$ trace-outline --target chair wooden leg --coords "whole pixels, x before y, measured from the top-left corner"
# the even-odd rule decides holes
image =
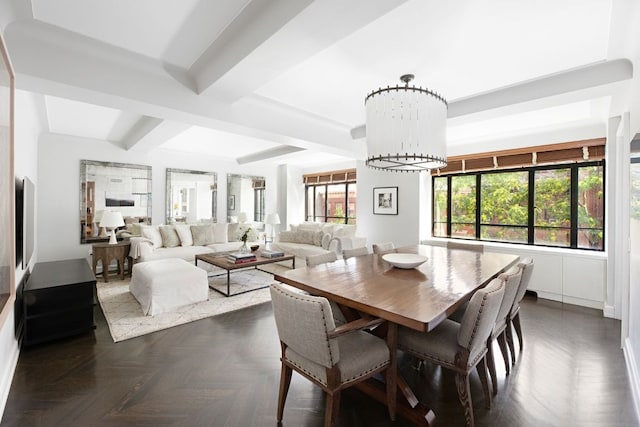
[[[492,386],[492,391],[494,395],[497,394],[497,377],[494,358],[493,353],[492,345],[493,343],[491,339],[489,339],[487,345],[488,350],[486,356],[489,373],[491,378]]]
[[[283,363],[282,362],[281,376],[279,390],[278,404],[277,415],[277,420],[279,424],[282,421],[285,402],[287,397],[288,392],[292,376],[292,369]]]
[[[509,347],[511,355],[511,361],[513,366],[515,366],[516,361],[515,352],[515,346],[513,336],[512,322],[510,318],[507,323],[506,332],[507,343]]]
[[[331,393],[326,393],[325,419],[325,427],[332,427],[337,425],[339,412],[341,392],[338,390]]]
[[[480,379],[483,389],[485,400],[485,405],[486,409],[491,409],[491,394],[489,391],[488,381],[487,374],[487,364],[486,357],[483,357],[477,365],[476,364],[476,369],[479,375]]]
[[[506,335],[504,331],[498,335],[497,338],[498,343],[501,351],[505,366],[507,377],[510,373],[510,368],[509,357],[506,340]]]
[[[462,404],[466,421],[467,427],[474,427],[474,420],[472,402],[470,392],[469,377],[467,373],[456,373],[456,385],[460,402]]]
[[[514,317],[512,320],[518,338],[520,349],[521,352],[523,349],[523,339],[520,321],[519,315],[519,311]]]

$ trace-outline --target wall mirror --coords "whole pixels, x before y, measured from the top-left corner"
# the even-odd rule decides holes
[[[240,222],[251,221],[264,222],[265,208],[265,178],[260,176],[255,176],[227,174],[227,222]]]
[[[166,173],[166,220],[167,224],[183,222],[188,223],[193,223],[205,221],[216,222],[217,202],[217,174],[213,172],[205,172],[177,169],[167,168]]]
[[[105,230],[100,227],[100,221],[103,213],[108,210],[121,212],[125,224],[138,223],[151,224],[151,191],[152,173],[151,166],[86,160],[81,160],[80,173],[80,217],[81,243],[90,243],[108,240]]]

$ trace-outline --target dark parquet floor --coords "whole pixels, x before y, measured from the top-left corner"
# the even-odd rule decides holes
[[[115,344],[111,340],[101,309],[96,308],[97,328],[93,333],[25,350],[21,353],[2,420],[2,426],[274,426],[275,422],[279,369],[279,345],[270,303],[195,322]],[[471,380],[477,426],[637,426],[620,340],[620,322],[603,318],[601,312],[547,301],[526,298],[521,314],[525,337],[525,348],[510,376],[505,378],[503,362],[498,358],[499,391],[490,410],[486,410],[478,377],[474,373]],[[452,375],[447,371],[427,365],[420,373],[412,368],[415,361],[401,355],[399,364],[403,373],[422,401],[435,410],[437,426],[456,426],[464,424]],[[324,400],[320,390],[294,373],[284,418],[284,426],[319,426],[323,424]],[[340,415],[341,426],[405,426],[410,424],[401,419],[394,423],[389,422],[385,408],[355,391],[344,393]]]

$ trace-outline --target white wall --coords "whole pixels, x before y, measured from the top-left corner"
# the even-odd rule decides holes
[[[38,138],[44,123],[42,114],[44,103],[41,96],[17,90],[16,94],[15,107],[15,134],[14,157],[14,169],[16,177],[21,179],[27,176],[36,184],[38,180],[37,162],[38,156]],[[14,313],[12,309],[0,331],[0,413],[5,406],[19,353],[14,331]],[[22,265],[16,268],[16,286],[20,283],[26,272]],[[31,265],[37,261],[38,241],[36,237],[34,253]]]
[[[420,229],[421,216],[420,207],[420,200],[426,197],[422,190],[420,173],[400,173],[375,170],[367,167],[363,161],[358,161],[357,166],[357,221],[358,235],[366,237],[368,245],[379,242],[392,241],[397,246],[418,244],[423,236]],[[373,214],[373,189],[379,187],[398,187],[398,215],[383,215]]]
[[[39,175],[38,184],[38,257],[40,261],[46,261],[84,257],[88,257],[92,245],[80,244],[79,199],[79,188],[80,160],[84,159],[148,165],[152,166],[152,224],[161,224],[165,222],[166,168],[176,168],[218,172],[218,219],[226,219],[227,195],[227,173],[236,173],[265,176],[266,182],[266,208],[268,212],[275,209],[277,190],[277,171],[275,167],[250,165],[240,166],[233,162],[216,158],[157,149],[150,154],[136,151],[126,151],[106,141],[99,141],[47,133],[40,140],[38,170]]]

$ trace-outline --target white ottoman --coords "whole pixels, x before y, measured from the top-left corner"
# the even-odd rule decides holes
[[[172,310],[177,307],[208,300],[209,291],[207,273],[203,270],[184,260],[175,258],[138,263],[133,266],[130,291],[139,302],[145,315],[154,315]]]

